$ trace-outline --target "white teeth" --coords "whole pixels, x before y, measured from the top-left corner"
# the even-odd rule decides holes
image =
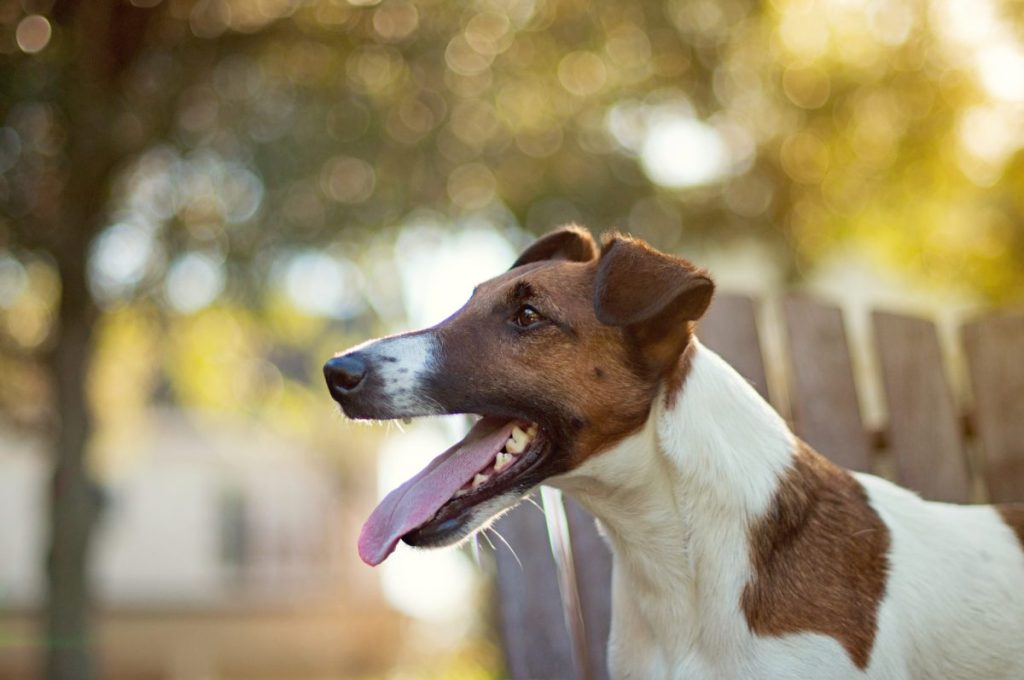
[[[536,425],[531,425],[525,432],[520,426],[514,426],[511,432],[511,436],[506,443],[505,448],[508,452],[515,455],[523,452],[526,448],[536,433]]]
[[[512,455],[500,451],[496,456],[493,468],[495,472],[500,472],[511,464],[514,459]]]
[[[506,441],[505,449],[511,454],[521,454],[526,448],[528,441],[524,439],[516,439],[515,437],[511,437]]]
[[[530,423],[525,430],[517,425],[513,427],[511,434],[504,447],[504,451],[499,451],[495,456],[493,467],[494,473],[499,473],[514,463],[516,459],[515,456],[525,451],[531,440],[537,436],[539,429],[537,423]],[[452,497],[456,498],[463,496],[489,481],[490,475],[477,472],[468,488],[459,489]]]

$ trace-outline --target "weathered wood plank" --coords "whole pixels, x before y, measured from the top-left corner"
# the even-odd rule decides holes
[[[501,632],[508,673],[512,680],[570,680],[579,677],[574,663],[572,638],[568,630],[559,589],[558,571],[551,549],[544,515],[528,503],[523,503],[498,521],[495,527],[519,556],[519,561],[506,546],[498,544],[496,553]]]
[[[584,636],[590,676],[593,680],[608,680],[607,652],[611,615],[611,591],[612,557],[609,548],[598,533],[593,516],[571,499],[565,498],[564,502],[568,523],[576,574],[576,583],[579,594],[584,627]]]
[[[888,313],[874,312],[872,319],[889,414],[888,432],[891,451],[896,464],[897,482],[918,492],[926,499],[961,503],[970,501],[970,481],[961,436],[959,417],[943,365],[943,359],[936,328],[931,321]]]
[[[994,502],[1024,501],[1024,313],[981,319],[968,324],[963,328],[963,336],[973,392],[976,428],[983,456],[985,473],[990,499]]]
[[[871,463],[868,439],[861,419],[850,356],[841,312],[838,308],[801,297],[788,297],[784,303],[784,314],[788,340],[788,353],[791,369],[791,389],[792,411],[797,433],[819,452],[841,466],[860,471],[870,471]]]
[[[696,332],[702,343],[719,354],[750,382],[763,398],[768,399],[768,391],[762,351],[758,333],[755,303],[750,297],[737,294],[717,293],[705,315],[699,323]]]

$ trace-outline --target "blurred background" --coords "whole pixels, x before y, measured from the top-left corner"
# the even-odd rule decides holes
[[[376,571],[357,561],[354,538],[376,500],[454,440],[461,424],[444,420],[389,427],[353,425],[339,416],[322,385],[321,364],[332,353],[370,337],[439,321],[465,301],[474,283],[503,271],[531,238],[567,221],[627,231],[711,268],[722,287],[767,297],[796,287],[841,303],[857,337],[869,305],[926,313],[950,329],[967,314],[1024,301],[1024,4],[1010,0],[137,0],[0,0],[0,678],[499,678],[503,674],[490,593],[491,545],[421,554],[404,548]]]

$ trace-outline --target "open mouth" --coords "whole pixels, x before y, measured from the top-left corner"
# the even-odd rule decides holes
[[[532,488],[531,474],[542,460],[549,440],[537,423],[484,416],[470,430],[466,437],[433,460],[422,471],[386,496],[364,525],[359,538],[359,554],[367,564],[378,565],[393,551],[400,539],[413,546],[447,545],[469,534],[478,509],[510,494],[520,495]],[[493,513],[505,508],[494,507]]]

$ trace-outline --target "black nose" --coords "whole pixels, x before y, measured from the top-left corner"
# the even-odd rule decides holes
[[[367,369],[366,363],[357,355],[343,355],[331,359],[326,362],[323,370],[328,387],[333,392],[347,393],[356,389],[364,379]]]

